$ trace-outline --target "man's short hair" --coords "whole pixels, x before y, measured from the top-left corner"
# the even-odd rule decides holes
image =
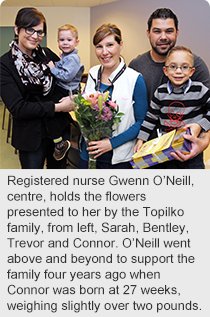
[[[151,26],[154,19],[167,19],[169,18],[174,20],[174,22],[176,30],[178,29],[178,19],[177,17],[170,9],[166,8],[159,8],[154,11],[149,18],[147,23],[148,25],[148,29],[150,33]]]

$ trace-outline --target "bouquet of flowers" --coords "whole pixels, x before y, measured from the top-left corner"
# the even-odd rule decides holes
[[[121,122],[121,117],[125,114],[119,112],[119,108],[115,102],[108,100],[109,96],[108,90],[106,93],[95,92],[94,94],[88,95],[84,93],[82,94],[79,93],[77,97],[74,98],[75,117],[80,127],[83,136],[87,144],[91,141],[97,141],[106,138],[110,138],[118,123]],[[94,155],[89,155],[89,162],[88,167],[89,169],[96,168],[96,159],[94,159]]]

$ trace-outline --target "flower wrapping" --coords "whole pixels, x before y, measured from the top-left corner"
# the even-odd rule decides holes
[[[115,129],[115,125],[121,122],[121,117],[125,114],[119,112],[119,108],[117,104],[109,99],[109,93],[108,91],[105,93],[97,92],[93,94],[87,95],[84,91],[83,95],[79,93],[77,97],[74,98],[74,106],[75,116],[78,123],[80,127],[81,132],[87,144],[92,141],[97,141],[106,138],[110,138],[112,135],[112,133]],[[96,160],[93,155],[89,155],[89,168],[96,168]]]
[[[184,128],[179,128],[181,129],[173,130],[165,134],[158,138],[149,141],[144,143],[138,152],[133,155],[131,163],[132,167],[136,169],[141,169],[149,167],[170,160],[175,159],[169,154],[173,151],[179,150],[185,154],[189,153],[191,149],[191,142],[185,139],[184,136],[185,133],[190,134],[190,129],[185,130]]]

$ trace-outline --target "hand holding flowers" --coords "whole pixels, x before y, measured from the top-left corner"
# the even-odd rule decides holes
[[[87,149],[88,150],[90,155],[94,155],[94,157],[95,159],[105,153],[112,150],[112,146],[110,140],[108,138],[98,141],[93,141],[89,142]]]
[[[82,96],[79,92],[78,97],[74,97],[75,107],[75,115],[80,127],[82,133],[86,141],[90,146],[86,150],[90,151],[89,156],[89,168],[96,168],[96,158],[102,154],[112,149],[111,144],[109,140],[115,128],[115,124],[121,123],[121,118],[124,114],[119,112],[119,108],[115,102],[108,100],[109,96],[109,92],[104,93],[96,92],[95,94],[87,95],[84,93]]]

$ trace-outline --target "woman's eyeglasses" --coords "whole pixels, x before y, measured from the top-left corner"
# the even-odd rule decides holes
[[[40,37],[44,37],[45,36],[45,32],[41,30],[36,31],[36,30],[30,27],[29,28],[25,28],[25,32],[29,35],[34,35],[32,34],[37,33],[37,36]]]

